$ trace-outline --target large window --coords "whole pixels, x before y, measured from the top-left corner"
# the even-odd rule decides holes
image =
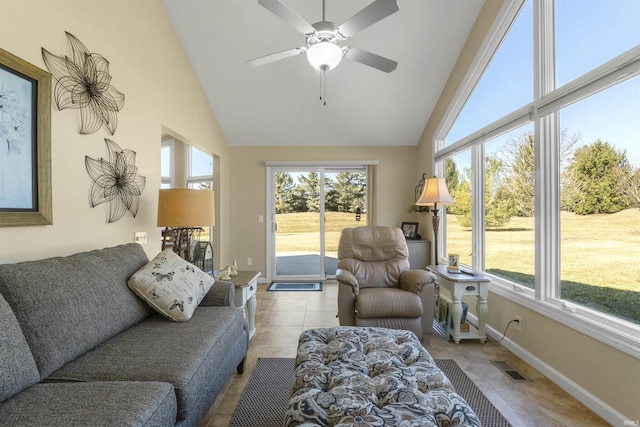
[[[640,150],[636,147],[640,141],[640,77],[636,77],[559,110],[559,126],[576,136],[571,156],[561,170],[560,263],[560,297],[565,300],[601,311],[640,324],[640,212],[638,198],[640,183],[637,176],[640,172]]]
[[[447,246],[439,253],[461,252],[461,261],[493,276],[493,290],[628,352],[640,356],[640,339],[628,339],[640,336],[640,241],[640,32],[640,2],[632,0],[594,0],[577,4],[573,0],[507,1],[498,20],[504,37],[488,37],[462,87],[470,89],[454,101],[435,141],[436,171],[446,177],[456,204],[450,207],[445,221]]]
[[[534,288],[535,267],[534,204],[534,174],[533,129],[530,123],[484,143],[484,202],[485,210],[484,269],[488,272],[523,285],[529,288]]]
[[[459,154],[448,158],[445,160],[446,167],[445,178],[447,186],[456,203],[447,209],[447,218],[445,222],[446,230],[445,235],[447,251],[442,253],[443,257],[448,253],[459,254],[459,262],[466,265],[472,265],[472,220],[471,211],[472,205],[471,178],[471,150],[467,150]]]

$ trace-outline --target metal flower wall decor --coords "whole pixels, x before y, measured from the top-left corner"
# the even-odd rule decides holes
[[[103,56],[89,51],[83,43],[67,31],[66,33],[72,52],[72,58],[53,55],[42,47],[42,55],[46,66],[56,81],[54,92],[54,97],[58,110],[69,108],[80,109],[81,119],[81,125],[80,134],[92,134],[99,130],[102,125],[106,127],[110,134],[114,136],[117,126],[117,114],[124,105],[124,95],[111,85],[111,76],[109,72],[109,63]]]
[[[138,169],[135,165],[136,152],[128,149],[122,149],[114,141],[105,138],[108,154],[108,159],[94,159],[85,155],[85,166],[93,182],[90,192],[90,206],[94,207],[105,202],[109,202],[109,211],[108,222],[111,223],[119,220],[129,211],[135,219],[139,206],[139,199],[144,189],[146,182],[146,178],[138,174]]]

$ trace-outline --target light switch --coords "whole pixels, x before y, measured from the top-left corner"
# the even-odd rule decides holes
[[[264,221],[264,217],[263,215],[259,215],[258,219],[259,223],[265,222]]]

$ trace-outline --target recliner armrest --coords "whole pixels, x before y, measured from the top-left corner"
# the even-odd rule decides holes
[[[413,270],[408,270],[401,273],[400,278],[400,288],[407,291],[416,293],[420,293],[423,286],[428,284],[435,283],[436,278],[432,273],[426,270],[421,270],[415,269]]]
[[[355,276],[349,271],[340,268],[336,270],[336,280],[340,283],[344,284],[349,285],[353,288],[357,296],[358,293],[359,285],[357,280]]]

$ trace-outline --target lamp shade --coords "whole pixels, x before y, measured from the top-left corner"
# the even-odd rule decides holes
[[[340,47],[333,43],[328,41],[322,41],[310,46],[307,51],[307,58],[310,64],[315,68],[322,71],[330,70],[336,67],[341,61],[343,55],[342,50]]]
[[[206,227],[215,225],[214,202],[214,192],[210,190],[204,190],[175,188],[177,189],[163,189],[159,190],[157,227]]]
[[[449,192],[444,178],[433,177],[426,180],[421,196],[415,204],[419,206],[435,205],[437,204],[446,205],[450,205],[454,203],[454,201]]]

